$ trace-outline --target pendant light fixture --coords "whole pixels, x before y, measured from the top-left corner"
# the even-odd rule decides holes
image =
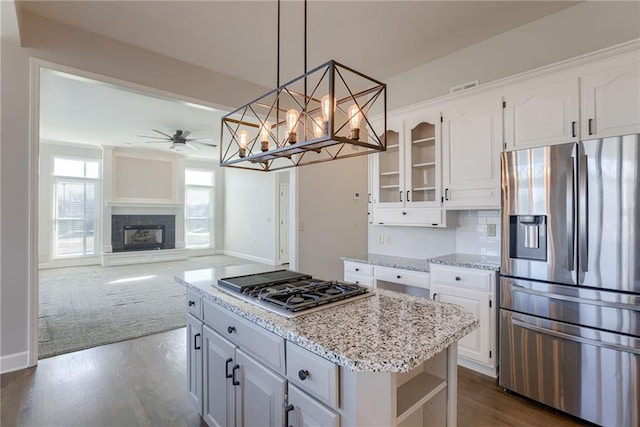
[[[277,1],[277,83],[276,88],[223,117],[221,127],[220,166],[266,171],[270,171],[375,153],[387,150],[384,135],[386,131],[386,85],[353,69],[331,60],[307,72],[307,0],[304,1],[304,74],[284,84],[280,85],[280,0]]]

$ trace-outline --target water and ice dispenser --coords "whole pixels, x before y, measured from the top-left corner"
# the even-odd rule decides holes
[[[547,260],[547,215],[511,215],[509,218],[509,256],[513,259],[522,259],[543,261]]]

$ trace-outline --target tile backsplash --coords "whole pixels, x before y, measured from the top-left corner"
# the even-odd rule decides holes
[[[501,211],[482,211],[460,211],[458,226],[456,229],[456,249],[458,253],[464,253],[493,256],[500,256],[501,252]],[[488,229],[491,225],[495,225],[495,236],[488,236]]]

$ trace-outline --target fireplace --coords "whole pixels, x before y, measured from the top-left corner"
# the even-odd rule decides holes
[[[112,252],[171,249],[175,248],[175,215],[112,215]]]

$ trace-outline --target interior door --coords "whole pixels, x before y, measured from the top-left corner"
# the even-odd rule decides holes
[[[279,190],[279,255],[280,263],[284,264],[289,262],[289,210],[290,188],[289,184],[281,183]]]

